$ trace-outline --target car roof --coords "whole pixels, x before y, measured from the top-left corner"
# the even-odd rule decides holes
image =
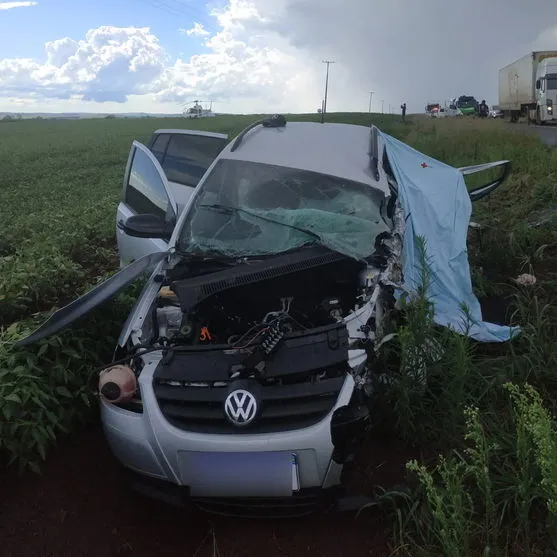
[[[383,183],[378,182],[374,179],[370,165],[370,149],[371,129],[365,126],[349,124],[304,122],[287,122],[285,127],[268,127],[258,126],[248,132],[236,150],[232,151],[232,142],[219,154],[219,159],[227,159],[269,164],[312,171],[348,179],[367,184],[388,194],[388,190]]]

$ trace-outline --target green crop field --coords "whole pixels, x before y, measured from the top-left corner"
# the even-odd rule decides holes
[[[374,115],[374,124],[427,154],[456,166],[506,159],[512,160],[511,178],[490,197],[475,204],[473,220],[483,225],[482,232],[469,234],[469,253],[475,290],[489,311],[523,328],[520,339],[497,346],[483,346],[433,328],[426,299],[408,310],[406,323],[398,332],[398,361],[432,335],[445,346],[442,362],[427,361],[428,385],[424,394],[400,368],[389,369],[395,380],[384,394],[386,403],[381,410],[381,428],[415,449],[422,459],[408,463],[407,491],[378,490],[380,506],[393,520],[394,542],[400,554],[461,556],[478,555],[540,555],[557,544],[557,422],[553,419],[557,404],[557,152],[528,135],[510,132],[502,122],[472,119],[435,121],[416,117],[402,125],[398,117]],[[186,127],[225,132],[233,136],[258,116],[224,116],[206,120],[160,119],[96,119],[77,121],[33,120],[0,123],[0,455],[21,467],[35,470],[60,435],[96,418],[96,408],[87,383],[90,372],[111,359],[119,329],[133,300],[134,287],[72,329],[23,350],[11,346],[59,308],[119,268],[115,244],[115,215],[131,140],[147,141],[154,129]],[[330,114],[327,120],[369,125],[368,114]],[[536,284],[522,287],[513,280],[523,272],[536,276]],[[317,115],[297,115],[296,119],[317,119]]]

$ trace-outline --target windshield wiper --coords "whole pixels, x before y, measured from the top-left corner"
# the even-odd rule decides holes
[[[211,209],[226,214],[232,215],[238,213],[243,213],[277,225],[281,225],[288,228],[296,230],[312,237],[320,243],[322,242],[321,237],[316,233],[310,230],[295,225],[289,224],[266,217],[238,207],[230,206],[216,203],[214,204],[201,204],[197,207]]]

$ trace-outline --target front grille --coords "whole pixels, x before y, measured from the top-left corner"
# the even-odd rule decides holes
[[[260,399],[261,409],[258,418],[250,425],[243,427],[237,427],[229,423],[224,412],[224,403],[229,391],[229,381],[201,382],[171,381],[159,379],[154,379],[154,390],[161,412],[170,423],[181,429],[193,432],[229,434],[251,434],[293,430],[311,426],[325,417],[334,407],[348,371],[347,364],[343,363],[317,370],[295,374],[260,382]]]

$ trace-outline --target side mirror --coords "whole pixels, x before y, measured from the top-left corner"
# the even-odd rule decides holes
[[[168,223],[162,218],[153,214],[138,214],[130,217],[124,222],[123,227],[124,232],[130,236],[141,238],[152,238],[169,239],[172,233],[174,226],[173,222]]]
[[[536,89],[540,89],[541,87],[541,81],[542,80],[538,79],[536,81]]]

